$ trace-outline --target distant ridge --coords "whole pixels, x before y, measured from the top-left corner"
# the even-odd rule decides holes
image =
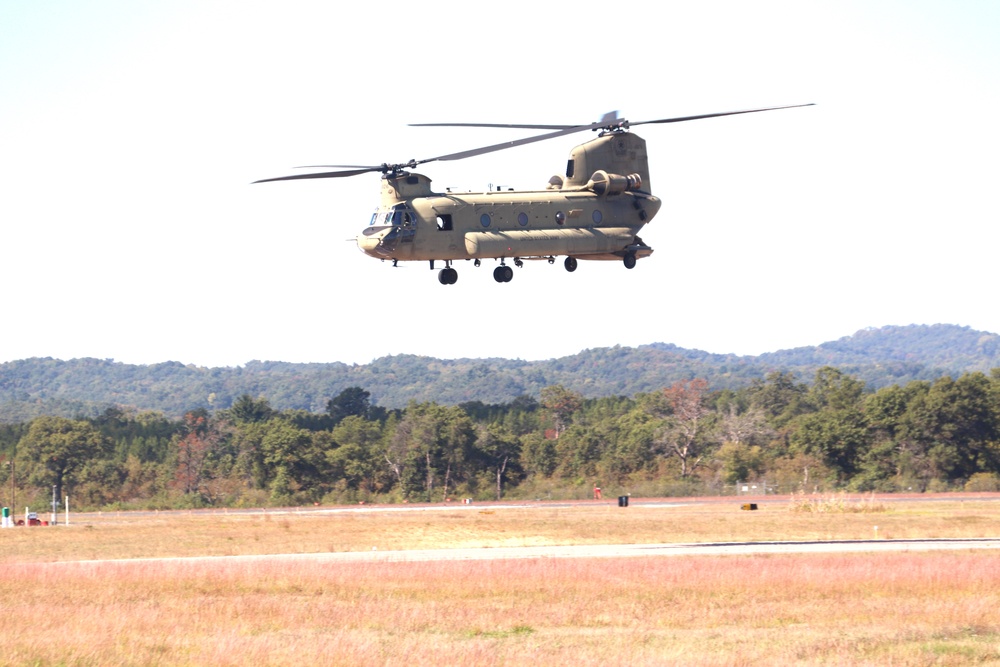
[[[588,397],[627,395],[657,390],[683,378],[705,377],[713,389],[742,387],[775,371],[788,372],[809,381],[819,367],[831,365],[865,381],[870,389],[1000,367],[1000,336],[952,324],[870,327],[835,341],[754,356],[709,353],[660,343],[630,347],[595,348],[557,359],[530,362],[495,358],[446,360],[406,354],[383,357],[363,366],[339,363],[305,364],[254,360],[239,368],[206,368],[172,362],[149,365],[129,365],[108,360],[32,358],[0,364],[0,421],[24,421],[40,414],[96,415],[110,405],[163,412],[174,417],[194,408],[223,409],[242,394],[266,397],[274,408],[323,412],[327,401],[344,389],[356,385],[370,392],[372,402],[388,408],[404,407],[410,401],[503,403],[523,394],[535,396],[547,385],[561,384]]]

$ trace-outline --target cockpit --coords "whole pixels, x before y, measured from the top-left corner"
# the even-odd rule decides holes
[[[413,212],[408,208],[402,205],[398,205],[388,209],[380,208],[373,213],[369,226],[402,226],[407,227],[415,224],[416,218]]]
[[[356,237],[360,250],[373,257],[399,259],[401,253],[405,253],[407,245],[412,243],[416,233],[416,225],[417,219],[413,211],[405,205],[400,204],[389,208],[381,208],[375,211],[368,226]]]

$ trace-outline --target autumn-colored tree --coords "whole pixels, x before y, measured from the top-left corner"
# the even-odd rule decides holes
[[[680,463],[680,477],[688,477],[703,461],[708,449],[709,441],[705,421],[710,412],[703,401],[708,385],[706,380],[697,378],[686,381],[678,381],[663,391],[670,412],[654,443],[666,453],[677,458]]]
[[[552,415],[556,438],[564,431],[571,421],[573,414],[580,410],[583,400],[581,395],[566,388],[561,385],[554,385],[543,388],[540,393],[541,405]]]
[[[220,436],[218,430],[211,427],[208,415],[203,411],[191,411],[184,415],[184,432],[177,441],[177,469],[175,477],[175,486],[186,495],[200,492],[206,477],[206,460],[213,447],[219,442]]]

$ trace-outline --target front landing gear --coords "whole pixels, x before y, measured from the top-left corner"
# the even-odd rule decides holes
[[[443,285],[451,285],[456,283],[458,278],[457,270],[451,267],[451,260],[446,260],[446,264],[445,268],[441,269],[438,274],[438,280]],[[432,271],[434,268],[434,260],[430,260],[430,267]]]
[[[513,270],[510,266],[502,265],[494,268],[493,276],[496,282],[501,283],[511,282],[513,276]]]
[[[458,278],[457,270],[449,267],[440,270],[438,276],[439,282],[444,285],[451,285],[456,283]]]
[[[637,259],[635,253],[629,252],[624,255],[623,262],[626,269],[632,269],[635,267]]]

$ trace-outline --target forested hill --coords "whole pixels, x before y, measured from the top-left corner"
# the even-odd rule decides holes
[[[866,329],[833,342],[753,356],[716,354],[659,343],[630,348],[621,347],[590,349],[571,356],[542,361],[495,359],[442,360],[410,355],[387,356],[362,366],[339,363],[311,364],[252,361],[238,368],[205,368],[170,362],[152,365],[129,365],[108,360],[35,358],[0,364],[0,421],[24,421],[40,414],[90,417],[112,404],[159,411],[175,417],[192,408],[224,409],[242,394],[266,397],[274,408],[323,412],[329,399],[349,387],[359,386],[370,393],[372,403],[385,407],[404,407],[410,400],[455,404],[470,401],[501,404],[521,395],[537,396],[543,387],[560,384],[587,397],[636,394],[666,387],[679,379],[706,378],[711,389],[739,388],[774,371],[790,371],[802,380],[810,380],[818,368],[831,365],[866,382],[869,389],[1000,367],[1000,336],[953,325],[912,325]]]

